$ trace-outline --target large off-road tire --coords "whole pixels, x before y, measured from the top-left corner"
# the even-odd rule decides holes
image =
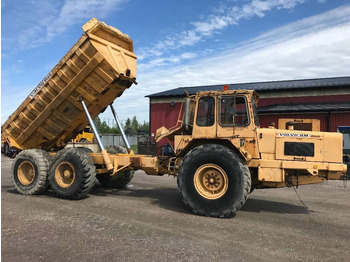
[[[132,179],[134,175],[134,171],[132,170],[128,170],[124,171],[121,171],[116,174],[115,174],[111,177],[109,173],[97,174],[97,179],[103,187],[108,188],[122,188],[126,186]],[[119,146],[111,146],[106,148],[107,152],[111,154],[117,154],[119,153],[126,154],[128,153],[126,148]]]
[[[95,184],[96,180],[96,169],[92,160],[88,153],[84,150],[80,148],[69,148],[59,151],[54,157],[49,172],[49,181],[52,188],[58,197],[69,199],[80,199],[85,197],[91,190]]]
[[[216,144],[206,144],[195,148],[188,153],[181,162],[177,180],[179,193],[184,202],[192,209],[194,213],[206,216],[217,217],[226,217],[232,215],[244,205],[250,192],[251,180],[249,169],[241,157],[231,150],[224,146]]]
[[[49,185],[48,180],[48,172],[51,160],[51,156],[45,151],[40,149],[29,149],[20,152],[16,157],[12,165],[12,180],[13,184],[18,192],[25,195],[32,195],[44,193],[47,189]]]

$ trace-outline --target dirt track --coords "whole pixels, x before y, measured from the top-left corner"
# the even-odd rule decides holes
[[[11,183],[10,172],[12,160],[2,156],[1,165],[2,213],[2,261],[230,261],[350,261],[350,182],[345,189],[343,181],[329,181],[322,184],[299,187],[298,192],[308,208],[302,205],[292,188],[261,190],[254,191],[245,205],[234,218],[226,219],[207,218],[193,215],[182,202],[177,192],[176,178],[168,177],[150,177],[141,172],[136,172],[135,177],[125,190],[105,190],[97,184],[88,198],[78,201],[58,200],[51,191],[42,196],[24,196],[17,193]]]

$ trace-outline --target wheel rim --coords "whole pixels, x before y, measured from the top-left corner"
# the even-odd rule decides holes
[[[228,188],[228,177],[225,171],[220,167],[216,165],[212,164],[206,164],[198,168],[194,176],[194,185],[197,191],[202,197],[213,200],[222,197],[226,192]]]
[[[17,175],[19,182],[23,185],[27,186],[31,184],[35,179],[35,170],[34,166],[31,162],[27,161],[25,161],[21,163],[18,168]]]
[[[55,180],[60,187],[63,188],[67,188],[71,186],[74,182],[75,180],[75,169],[72,165],[72,164],[66,161],[59,163],[55,170]]]

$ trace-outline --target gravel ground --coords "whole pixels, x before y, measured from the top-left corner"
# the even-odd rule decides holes
[[[125,190],[105,190],[98,183],[87,199],[75,201],[57,199],[51,191],[39,196],[26,196],[18,194],[12,185],[10,170],[12,162],[9,158],[2,156],[1,163],[1,220],[2,224],[1,253],[2,261],[230,261],[350,261],[350,184],[345,188],[343,181],[330,181],[320,184],[299,187],[298,192],[307,207],[302,204],[292,188],[256,190],[251,194],[246,204],[234,217],[227,219],[208,218],[194,215],[182,202],[177,191],[176,179],[167,176],[159,177],[148,176],[140,170]]]

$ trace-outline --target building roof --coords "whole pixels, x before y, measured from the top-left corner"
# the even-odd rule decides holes
[[[259,82],[244,83],[232,84],[228,85],[230,90],[240,90],[245,89],[249,90],[266,91],[272,90],[295,89],[305,89],[325,87],[329,87],[350,86],[350,76],[345,77],[321,78],[313,79],[291,80],[281,81]],[[184,92],[185,90],[191,95],[201,91],[216,91],[223,90],[224,83],[221,85],[195,86],[191,87],[181,87],[145,96],[151,98],[158,97],[181,96],[184,96]]]
[[[266,106],[260,107],[258,108],[258,112],[259,114],[264,113],[284,113],[311,112],[315,112],[346,111],[350,111],[350,101],[344,101],[346,102],[341,102],[319,103],[307,103],[285,104],[277,104]]]

